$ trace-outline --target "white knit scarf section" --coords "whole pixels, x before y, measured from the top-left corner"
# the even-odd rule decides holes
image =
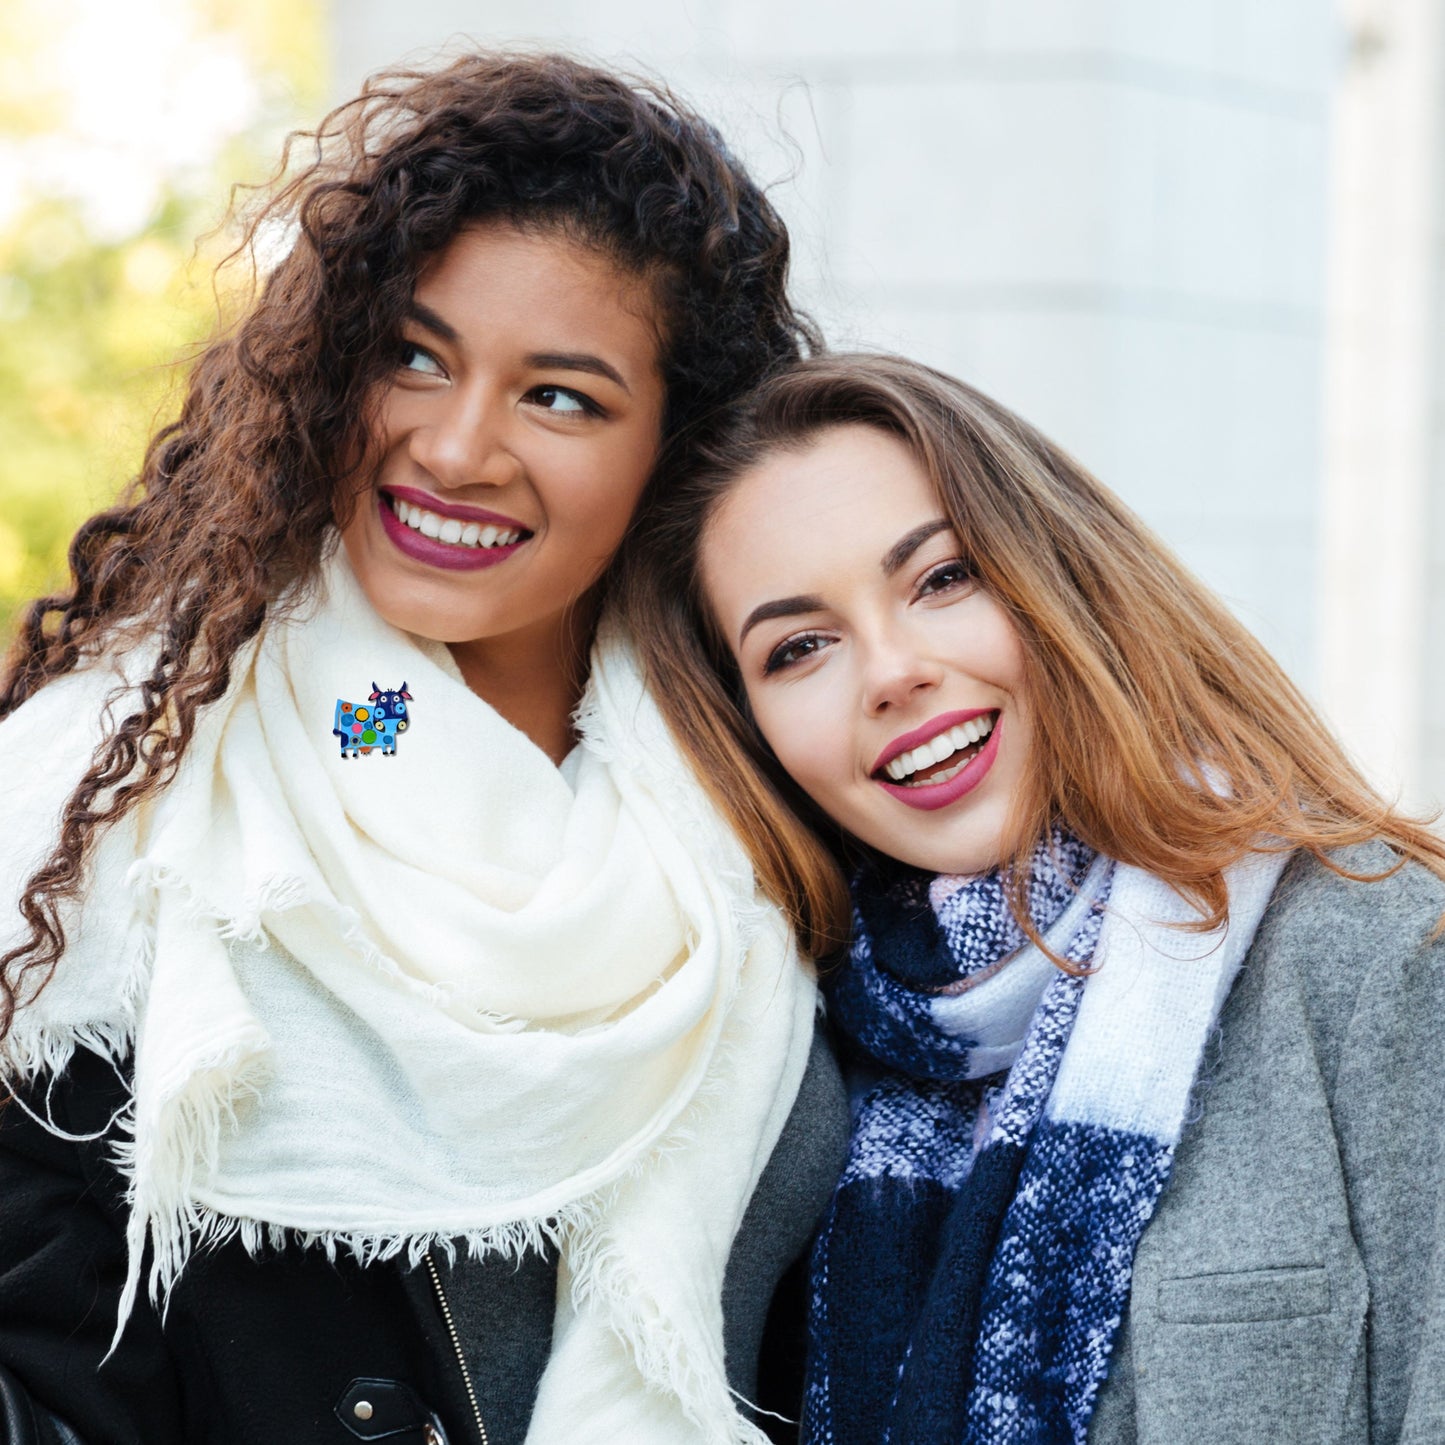
[[[1274,839],[1261,839],[1260,847],[1223,870],[1228,894],[1228,916],[1217,928],[1205,930],[1200,909],[1169,883],[1138,868],[1116,865],[1102,932],[1068,1040],[1043,1112],[1051,1120],[1136,1133],[1172,1147],[1182,1134],[1208,1041],[1291,854]]]
[[[420,1255],[435,1243],[511,1254],[549,1239],[562,1260],[554,1341],[529,1440],[760,1443],[765,1437],[736,1412],[723,1369],[721,1285],[733,1237],[796,1095],[810,1045],[815,991],[777,912],[761,903],[744,853],[683,764],[620,632],[605,628],[579,718],[582,753],[570,784],[544,754],[465,686],[446,648],[396,631],[374,613],[340,552],[334,550],[312,600],[272,617],[237,657],[227,695],[205,711],[177,775],[157,799],[102,836],[55,981],[19,1015],[0,1068],[21,1079],[60,1071],[77,1045],[134,1057],[134,1100],[123,1167],[131,1190],[129,1313],[147,1238],[155,1250],[149,1289],[162,1298],[196,1245],[237,1235],[254,1251],[285,1235],[368,1259]],[[10,899],[53,842],[59,810],[90,754],[117,671],[99,664],[47,686],[0,726],[9,784],[0,812]],[[344,759],[331,730],[336,703],[405,684],[414,701],[396,752]],[[13,907],[0,927],[0,948],[20,935]]]

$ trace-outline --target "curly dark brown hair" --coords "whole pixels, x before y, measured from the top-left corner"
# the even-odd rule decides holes
[[[0,957],[0,1038],[53,974],[66,943],[60,907],[82,889],[87,851],[98,830],[165,786],[187,748],[201,710],[226,692],[233,656],[287,589],[314,576],[329,528],[346,514],[375,396],[394,366],[401,325],[421,269],[467,224],[498,219],[529,228],[554,228],[601,251],[653,287],[662,324],[660,364],[667,394],[662,456],[652,486],[684,467],[722,409],[779,362],[819,346],[813,327],[787,299],[788,236],[779,216],[710,126],[661,86],[620,78],[564,56],[475,53],[433,72],[397,71],[372,78],[360,95],[287,143],[288,161],[247,230],[248,244],[284,225],[295,240],[238,324],[208,344],[193,366],[179,417],[151,440],[140,472],[119,503],[83,524],[70,547],[71,588],[29,605],[0,683],[0,719],[95,652],[146,637],[160,642],[155,664],[102,742],[64,808],[55,849],[28,881],[19,907],[30,937]]]

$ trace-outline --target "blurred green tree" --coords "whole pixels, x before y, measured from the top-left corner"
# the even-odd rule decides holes
[[[67,541],[83,518],[111,501],[135,471],[148,436],[173,413],[186,361],[217,325],[216,263],[236,242],[222,226],[233,183],[268,177],[287,129],[316,117],[325,94],[321,0],[66,0],[8,0],[0,9],[0,632],[7,638],[21,603],[64,582]],[[103,28],[120,10],[135,55],[114,55],[118,41]]]

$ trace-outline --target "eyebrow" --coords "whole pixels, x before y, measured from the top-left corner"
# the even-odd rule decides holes
[[[883,557],[880,565],[884,575],[890,577],[906,564],[911,557],[925,542],[942,531],[951,529],[952,523],[947,518],[939,518],[914,528],[893,545]]]
[[[530,354],[526,359],[528,366],[538,369],[560,369],[576,371],[597,375],[611,380],[630,396],[630,388],[618,370],[599,357],[586,353],[563,353],[544,352]]]
[[[409,306],[409,317],[449,343],[459,344],[461,340],[460,334],[436,312],[414,299]]]
[[[612,381],[630,396],[632,391],[619,371],[601,358],[589,353],[536,352],[526,355],[525,364],[532,369],[559,369],[577,371],[600,376]],[[410,318],[450,344],[457,345],[463,344],[461,334],[440,315],[422,303],[413,300],[409,308]]]
[[[738,641],[739,647],[753,627],[765,621],[822,610],[823,604],[821,597],[809,594],[795,596],[762,603],[749,613],[740,630]]]

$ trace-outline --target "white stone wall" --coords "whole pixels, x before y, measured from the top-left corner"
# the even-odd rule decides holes
[[[1426,402],[1427,429],[1426,492],[1422,530],[1424,549],[1422,618],[1416,656],[1409,662],[1418,668],[1420,680],[1416,700],[1420,710],[1418,767],[1408,776],[1415,802],[1445,811],[1445,144],[1435,151],[1428,257],[1432,295],[1427,298],[1431,326],[1427,342],[1430,382]],[[1437,133],[1445,138],[1445,96],[1437,89]]]
[[[1445,804],[1445,694],[1437,674],[1445,646],[1441,609],[1445,601],[1445,441],[1439,340],[1445,332],[1440,282],[1445,275],[1445,237],[1441,233],[1445,124],[1445,18],[1438,0],[1342,0],[1350,45],[1336,92],[1328,278],[1320,640],[1322,701],[1348,744],[1380,781],[1420,808]]]
[[[1039,423],[1126,497],[1234,606],[1308,688],[1316,688],[1316,590],[1321,509],[1321,384],[1331,92],[1343,60],[1339,26],[1328,0],[894,0],[610,0],[604,5],[573,0],[410,0],[342,0],[334,8],[337,94],[350,92],[368,69],[462,33],[486,42],[532,40],[655,68],[717,119],[776,192],[798,242],[801,287],[834,339],[904,350],[965,376]]]

